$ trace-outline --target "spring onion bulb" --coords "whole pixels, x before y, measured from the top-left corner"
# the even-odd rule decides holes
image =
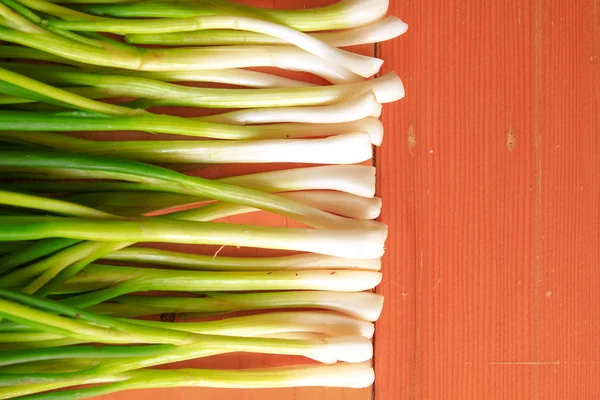
[[[375,175],[376,171],[374,167],[365,165],[348,165],[346,166],[322,166],[290,169],[224,178],[218,181],[233,185],[237,185],[267,192],[280,192],[306,190],[336,190],[369,198],[375,196]]]
[[[369,117],[381,117],[382,106],[372,92],[369,92],[350,100],[326,106],[316,107],[308,107],[270,108],[255,110],[243,110],[203,117],[202,120],[212,122],[226,124],[246,125],[272,123],[296,122],[313,123],[340,123],[354,121]]]
[[[252,45],[260,44],[261,45],[286,44],[285,42],[274,37],[251,32],[228,30],[221,30],[217,31],[198,31],[155,34],[132,34],[126,36],[128,44],[145,44],[187,46],[226,45],[239,45],[243,44]],[[368,25],[346,30],[311,33],[314,38],[336,47],[343,47],[382,42],[395,38],[405,33],[409,27],[403,21],[394,16],[388,16],[383,19]]]
[[[243,271],[262,270],[271,271],[275,270],[318,269],[332,269],[341,268],[346,269],[381,270],[381,259],[351,259],[327,256],[309,253],[287,256],[250,258],[236,257],[212,256],[188,253],[184,253],[158,249],[134,246],[113,252],[102,257],[105,260],[161,265],[181,269],[200,270]]]

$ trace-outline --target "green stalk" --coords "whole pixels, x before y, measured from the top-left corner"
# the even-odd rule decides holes
[[[116,115],[127,116],[139,114],[142,110],[133,110],[129,108],[119,106],[95,101],[46,84],[16,73],[12,71],[0,68],[0,80],[6,83],[12,84],[19,87],[42,95],[84,110],[93,111],[110,115]]]
[[[98,15],[125,18],[154,17],[159,18],[185,18],[199,16],[224,15],[248,15],[270,20],[303,31],[316,31],[346,29],[368,24],[384,17],[388,9],[388,0],[344,0],[319,8],[308,8],[292,10],[271,9],[247,6],[224,1],[188,0],[146,0],[129,4],[119,1],[101,0],[106,4],[90,5],[101,1],[87,0],[61,0],[60,3],[75,4],[87,4],[80,8],[87,12]],[[114,5],[108,4],[112,2],[119,3]]]
[[[107,242],[98,247],[87,256],[76,262],[68,266],[59,267],[55,266],[47,270],[34,281],[25,287],[24,291],[27,293],[37,293],[38,296],[45,296],[52,292],[57,287],[76,275],[90,263],[116,250],[124,248],[133,244],[133,242],[115,243]]]
[[[23,243],[26,247],[25,249],[17,248],[12,252],[3,256],[0,260],[0,275],[6,273],[19,266],[64,249],[73,245],[79,242],[78,240],[59,238],[52,238],[30,243]],[[12,244],[9,242],[4,242],[3,245]]]
[[[84,242],[73,245],[61,251],[55,253],[50,256],[30,265],[21,268],[1,277],[0,278],[0,287],[19,287],[26,284],[33,278],[48,271],[59,271],[74,263],[91,256],[97,251],[105,247],[107,242],[97,241],[99,242]]]
[[[2,0],[3,3],[20,14],[32,23],[36,25],[41,25],[44,20],[22,4],[23,3],[27,3],[35,5],[41,3],[41,0],[26,0],[18,2],[11,0]],[[48,30],[55,34],[64,38],[101,48],[102,41],[92,38],[80,35],[72,32],[50,27]],[[65,14],[81,14],[76,11],[66,9]],[[63,8],[59,6],[48,4],[48,8],[54,9]],[[90,16],[91,20],[99,19],[98,17]],[[36,8],[44,8],[44,6]]]
[[[89,21],[100,20],[100,18],[96,16],[87,14],[65,7],[41,0],[18,0],[18,2],[31,9],[45,14],[54,16],[69,21]]]
[[[220,182],[195,177],[191,177],[166,169],[137,162],[71,154],[32,152],[0,151],[0,168],[19,171],[25,171],[52,175],[53,171],[67,172],[67,176],[74,176],[90,178],[95,177],[118,179],[150,185],[160,185],[163,190],[187,194],[204,196],[218,200],[248,205],[287,216],[316,227],[339,228],[355,228],[359,226],[374,229],[385,236],[384,225],[363,221],[357,221],[333,215],[311,207],[273,195]],[[38,232],[32,236],[46,237],[51,232]],[[135,222],[123,222],[134,230]],[[122,241],[132,241],[127,239]]]
[[[78,204],[56,199],[27,194],[0,190],[0,204],[7,205],[14,207],[20,207],[46,211],[60,215],[85,218],[110,219],[120,219],[121,217]]]
[[[212,256],[141,247],[130,247],[113,252],[102,257],[105,260],[158,265],[181,269],[223,271],[259,271],[307,269],[334,269],[338,268],[349,269],[361,269],[380,270],[380,260],[359,260],[333,257],[310,253],[275,257],[255,257],[251,258],[237,257]]]
[[[6,257],[6,254],[10,253],[13,255],[20,253],[19,250],[21,250],[32,244],[31,242],[17,241],[19,242],[4,242],[0,243],[0,254]],[[0,258],[1,261],[5,258]],[[0,260],[0,266],[2,263]],[[2,272],[0,269],[0,275]]]
[[[369,292],[355,292],[295,291],[293,292],[273,292],[251,293],[246,294],[206,292],[204,297],[162,297],[140,296],[122,296],[114,299],[112,303],[105,303],[90,307],[90,311],[98,313],[121,317],[136,317],[162,314],[167,313],[198,314],[219,314],[252,310],[291,309],[305,308],[320,309],[335,311],[368,321],[374,321],[378,319],[383,306],[383,296]]]
[[[76,62],[72,60],[48,53],[42,50],[22,46],[8,45],[0,45],[0,57],[4,59],[19,59],[41,61],[56,63],[67,64],[71,66],[88,66],[85,64]],[[48,65],[47,68],[52,68],[57,67],[54,65]],[[5,65],[4,61],[2,66],[8,69],[12,69]],[[63,68],[67,66],[59,66]]]
[[[4,366],[48,360],[74,359],[83,358],[94,358],[98,359],[111,358],[144,357],[159,355],[174,349],[175,345],[165,345],[121,346],[77,346],[66,348],[50,348],[31,350],[25,352],[20,350],[0,352],[0,366]]]

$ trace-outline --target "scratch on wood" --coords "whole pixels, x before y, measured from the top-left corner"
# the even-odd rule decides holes
[[[407,138],[409,150],[410,154],[414,156],[413,151],[417,143],[417,140],[415,131],[414,124],[411,124],[408,129],[408,134]]]
[[[516,145],[516,138],[514,129],[512,125],[510,123],[507,135],[507,142],[506,142],[509,153],[513,151]]]
[[[526,365],[524,366],[530,365],[534,366],[553,365],[560,365],[562,361],[490,361],[489,364],[492,365]]]

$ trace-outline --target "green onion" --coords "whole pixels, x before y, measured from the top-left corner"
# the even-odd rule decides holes
[[[252,32],[229,30],[218,30],[214,31],[198,31],[156,34],[133,34],[125,36],[129,44],[148,44],[180,46],[235,45],[259,45],[285,44],[287,43],[275,37]],[[407,31],[408,27],[405,23],[395,16],[389,16],[383,19],[368,25],[346,30],[321,32],[310,34],[315,38],[330,45],[337,47],[343,47],[382,42],[398,37]],[[119,4],[118,8],[124,7]]]
[[[95,21],[73,21],[45,20],[45,26],[71,31],[81,31],[104,32],[123,34],[135,34],[180,32],[200,30],[230,29],[249,31],[276,37],[315,55],[336,63],[363,77],[369,77],[377,73],[384,61],[371,57],[363,56],[345,51],[329,45],[311,36],[279,24],[253,18],[234,16],[203,16],[179,19],[135,20],[106,19]]]
[[[81,177],[93,177],[121,179],[148,185],[156,185],[165,190],[186,194],[207,196],[214,199],[248,205],[294,218],[301,222],[318,227],[355,228],[359,226],[370,227],[371,231],[367,236],[385,238],[385,231],[382,224],[376,224],[371,221],[357,221],[333,215],[314,208],[273,195],[221,182],[217,182],[184,175],[166,169],[127,160],[117,160],[73,154],[47,153],[8,151],[0,151],[0,169],[26,170],[30,173],[43,174],[50,177],[54,174]],[[145,221],[136,229],[137,222],[123,222],[122,228],[129,227],[131,233],[143,240],[139,229],[149,224],[158,229],[153,233],[165,240],[173,240],[179,233],[168,239],[165,222],[155,221]],[[40,230],[28,234],[39,239],[49,236],[49,232],[43,233],[44,226],[51,227],[62,224],[59,219],[38,220]],[[91,227],[97,222],[72,220],[75,225]],[[99,233],[85,232],[85,228],[79,234],[89,238]],[[18,218],[14,217],[11,224],[17,233]],[[183,227],[186,223],[173,221],[172,224],[179,224]],[[27,233],[19,238],[26,241]],[[198,233],[202,230],[201,225],[197,225]],[[8,223],[10,216],[2,219]],[[188,241],[194,239],[187,234]],[[85,237],[66,237],[73,239]],[[115,229],[119,225],[114,225],[111,229]],[[10,239],[5,236],[4,241]],[[224,232],[228,230],[223,226]]]
[[[0,131],[0,140],[9,138],[13,141],[47,146],[59,150],[64,150],[77,153],[115,157],[155,163],[202,163],[211,164],[234,163],[270,163],[283,162],[329,164],[352,164],[369,160],[372,156],[372,143],[368,133],[349,133],[322,139],[316,139],[236,141],[139,141],[101,142],[79,139],[57,134],[33,132],[24,132]],[[76,216],[92,216],[82,211],[82,215],[68,214]],[[4,192],[0,192],[0,204],[4,201],[2,196]],[[61,203],[58,199],[53,203]]]
[[[258,337],[281,338],[289,333],[312,333],[327,337],[346,336],[359,336],[371,338],[374,332],[373,324],[333,312],[295,311],[293,312],[275,312],[238,317],[231,317],[213,321],[168,323],[138,320],[122,320],[126,322],[138,325],[170,329],[178,331],[202,334],[241,337]],[[9,352],[0,352],[2,359],[0,365],[8,365],[47,359],[90,357],[99,357],[103,358],[116,357],[147,356],[139,353],[123,351],[121,356],[110,346],[106,352],[98,351],[96,355],[91,347],[83,346],[83,351],[78,347],[73,351],[59,351],[50,347],[45,350],[34,350],[30,352],[17,351]],[[47,341],[65,338],[61,335],[37,331],[4,332],[0,332],[0,342],[5,343],[16,342]],[[171,351],[171,347],[166,347],[162,350]]]
[[[27,266],[18,269],[1,277],[0,278],[0,287],[17,287],[26,284],[28,280],[36,277],[41,274],[43,274],[49,270],[56,269],[60,270],[87,257],[94,254],[98,250],[103,248],[107,243],[100,242],[85,242],[74,244],[67,248],[50,255],[49,256]]]
[[[339,230],[282,228],[214,223],[151,219],[136,221],[108,221],[50,217],[0,217],[0,225],[4,228],[0,233],[0,241],[21,240],[35,240],[53,237],[57,231],[65,238],[95,241],[134,242],[157,242],[224,245],[240,247],[252,247],[312,252],[334,256],[366,259],[381,257],[383,253],[383,246],[387,233],[383,226],[373,225],[371,229],[343,229]]]
[[[324,30],[347,29],[372,23],[384,17],[388,10],[389,0],[341,0],[334,4],[319,8],[313,8],[293,10],[281,10],[252,7],[225,1],[203,0],[180,1],[164,0],[147,0],[126,4],[131,1],[101,0],[61,0],[60,3],[71,4],[86,4],[82,9],[87,12],[103,16],[112,16],[121,18],[138,17],[164,17],[184,18],[196,16],[229,15],[233,12],[239,15],[251,15],[265,18],[302,31],[319,31]],[[113,6],[109,3],[118,3]],[[96,5],[88,4],[105,3]]]
[[[182,271],[100,265],[89,265],[83,273],[72,278],[60,289],[61,293],[88,290],[99,290],[69,298],[64,302],[82,307],[88,307],[114,298],[126,294],[151,290],[162,291],[188,292],[213,290],[220,291],[276,290],[326,290],[338,292],[353,292],[373,289],[381,280],[381,273],[374,271],[346,270],[307,270],[285,271],[225,271]]]
[[[221,178],[216,181],[271,193],[280,192],[310,190],[335,190],[368,198],[372,198],[375,193],[375,168],[367,165],[334,165],[297,168]],[[150,203],[151,209],[157,209],[175,205],[201,201],[211,198],[197,194],[191,195],[181,194],[177,188],[165,185],[147,185],[142,183],[110,182],[55,182],[51,183],[37,182],[33,183],[19,182],[2,185],[8,189],[46,193],[73,192],[82,194],[70,196],[64,199],[99,209],[108,205],[120,206],[127,203],[128,198],[134,203],[145,201]],[[156,205],[152,203],[155,195],[157,199]]]
[[[363,94],[372,92],[377,102],[382,104],[396,101],[404,97],[404,88],[400,79],[396,73],[392,72],[369,81],[329,86],[321,86],[256,89],[231,89],[190,87],[162,82],[145,77],[80,72],[76,70],[66,68],[41,70],[37,67],[6,63],[6,68],[18,69],[20,73],[47,83],[66,85],[80,85],[97,87],[105,90],[107,96],[128,96],[159,101],[163,104],[170,105],[195,106],[209,108],[247,108],[304,106],[325,105],[350,100]],[[268,120],[265,122],[277,122],[277,120]],[[351,107],[356,107],[355,103],[350,103]],[[371,103],[373,98],[367,98]]]
[[[83,117],[79,116],[15,111],[0,111],[0,130],[47,131],[111,131],[134,130],[168,134],[205,137],[219,139],[273,139],[300,138],[326,136],[357,132],[368,132],[374,144],[380,143],[382,139],[381,123],[375,119],[368,118],[354,122],[334,124],[274,124],[262,126],[240,126],[217,124],[190,119],[160,115],[146,114],[134,117],[122,117],[108,118],[100,116],[94,117]]]
[[[88,207],[77,204],[55,199],[15,192],[0,190],[0,204],[46,211],[56,214],[84,218],[115,219],[119,219],[120,217]]]
[[[193,71],[179,71],[151,72],[120,70],[83,65],[78,69],[71,66],[57,65],[45,65],[43,70],[50,74],[55,71],[60,72],[91,72],[112,75],[128,76],[133,75],[140,78],[145,78],[168,82],[211,82],[250,87],[263,88],[309,87],[315,85],[304,82],[255,71],[240,69],[228,69]],[[25,59],[64,63],[69,63],[70,60],[61,58],[35,49],[25,47],[0,45],[0,57],[4,58]],[[11,62],[1,62],[0,66],[10,70],[15,70],[26,74],[33,70],[31,64]],[[40,74],[37,79],[44,79],[45,74]]]
[[[255,310],[309,308],[321,309],[335,311],[368,321],[374,321],[378,319],[383,306],[383,296],[374,293],[363,292],[292,291],[294,292],[267,292],[243,294],[206,292],[204,297],[171,297],[123,296],[113,299],[114,303],[105,303],[92,306],[89,310],[98,313],[122,317],[133,317],[171,313],[182,313],[182,317],[192,317],[196,314],[230,313],[236,311]]]
[[[108,254],[102,258],[106,260],[141,263],[174,267],[179,269],[232,271],[257,270],[271,271],[281,269],[285,270],[308,269],[334,269],[338,268],[351,269],[380,270],[381,266],[380,259],[369,259],[365,260],[341,258],[314,254],[300,254],[288,256],[270,257],[255,257],[251,258],[235,257],[213,256],[185,253],[142,247],[129,247]]]
[[[351,195],[345,193],[329,192],[302,192],[280,193],[279,196],[293,200],[328,212],[347,217],[366,220],[374,219],[378,217],[381,209],[381,200],[378,198],[367,198]],[[166,213],[168,218],[175,218],[180,220],[197,221],[210,221],[225,217],[259,211],[255,208],[229,203],[217,202],[203,206],[183,211]]]
[[[0,247],[9,245],[13,247],[11,250],[0,259],[0,274],[3,274],[21,265],[26,264],[39,258],[43,257],[71,246],[79,242],[78,240],[58,238],[51,238],[30,243],[22,241],[23,242],[0,242]],[[18,247],[19,243],[23,245],[23,247]]]
[[[17,86],[26,90],[34,92],[69,105],[75,105],[85,110],[98,112],[110,115],[121,115],[126,116],[139,114],[141,110],[134,110],[115,105],[103,103],[88,99],[58,88],[54,87],[2,68],[0,68],[0,81]]]
[[[68,400],[79,399],[131,389],[189,386],[231,388],[264,388],[310,386],[346,387],[354,388],[367,387],[374,381],[374,373],[369,363],[356,363],[350,364],[341,363],[333,365],[311,366],[300,366],[242,370],[195,370],[191,369],[158,371],[148,370],[141,370],[130,372],[120,375],[109,375],[86,379],[74,380],[66,383],[29,385],[5,389],[0,389],[0,398],[21,396],[25,399],[33,400],[37,399]],[[119,383],[91,387],[83,389],[61,391],[29,396],[25,395],[73,385],[99,382],[117,382]]]

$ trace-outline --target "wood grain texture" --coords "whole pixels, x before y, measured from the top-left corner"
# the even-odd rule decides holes
[[[400,16],[412,27],[399,42],[380,44],[378,54],[406,80],[407,99],[385,110],[386,143],[377,153],[380,194],[385,201],[383,220],[392,226],[385,265],[385,279],[378,291],[386,296],[386,307],[376,332],[376,399],[595,399],[600,391],[600,306],[598,253],[600,248],[600,134],[599,1],[512,1],[494,2],[423,0],[393,2],[393,14]]]

